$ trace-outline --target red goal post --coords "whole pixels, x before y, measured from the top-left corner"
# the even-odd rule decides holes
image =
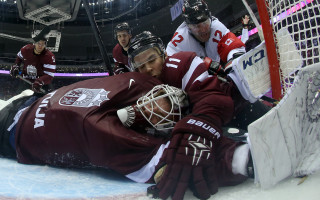
[[[287,91],[292,85],[297,72],[303,67],[319,62],[320,15],[319,0],[256,0],[256,4],[258,8],[259,15],[267,50],[269,65],[272,93],[273,98],[280,100]]]

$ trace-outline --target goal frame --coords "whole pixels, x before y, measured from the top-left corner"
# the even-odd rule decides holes
[[[268,57],[270,79],[272,91],[272,97],[278,100],[282,99],[292,85],[298,71],[307,66],[315,64],[320,62],[320,2],[317,0],[255,0],[260,18],[260,20],[262,31],[264,37],[259,37],[266,42],[267,59]]]
[[[272,97],[277,100],[279,100],[282,98],[282,94],[280,76],[280,66],[277,53],[276,50],[275,38],[273,29],[270,23],[270,17],[268,13],[267,6],[267,2],[264,0],[256,0],[256,4],[258,9],[259,14],[263,32],[266,46],[267,54],[269,65],[270,76],[272,91]]]

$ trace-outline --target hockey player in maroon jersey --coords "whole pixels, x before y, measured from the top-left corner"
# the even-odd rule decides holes
[[[54,54],[50,50],[46,49],[47,40],[46,37],[50,30],[49,27],[45,27],[36,37],[33,38],[35,44],[28,44],[21,48],[17,55],[15,63],[11,68],[10,72],[11,76],[16,77],[20,75],[25,79],[32,82],[32,90],[36,92],[40,92],[40,89],[43,87],[48,90],[48,89],[52,89],[51,83],[54,77],[54,73],[56,69],[56,63]],[[21,85],[17,90],[19,93],[26,89],[30,89],[30,85],[27,84],[21,81]],[[19,65],[23,64],[22,69]]]
[[[192,121],[200,127],[205,124],[206,127],[208,124],[220,133],[222,133],[222,127],[227,125],[234,116],[239,111],[241,106],[247,102],[246,97],[242,96],[234,82],[221,71],[215,70],[220,75],[224,75],[226,81],[222,81],[215,75],[209,75],[208,70],[210,63],[205,62],[193,52],[179,52],[171,56],[167,56],[161,39],[146,31],[135,37],[128,51],[129,59],[129,63],[133,68],[142,73],[148,74],[159,79],[165,83],[182,89],[188,94],[192,109],[192,115],[184,118],[178,122],[173,131],[173,136],[181,134],[180,139],[184,137],[183,135],[191,132],[195,135],[202,136],[206,131],[192,127]],[[160,190],[159,196],[164,199],[171,195],[180,197],[183,193],[180,193],[187,184],[185,177],[178,175],[171,171],[174,165],[172,164],[169,171],[165,171],[167,179],[157,184],[155,191]],[[264,111],[259,113],[251,113],[255,116],[241,123],[245,129],[248,124],[266,113]],[[208,193],[214,194],[216,190],[208,190],[198,195],[203,198],[208,197]],[[249,148],[246,147],[243,154],[243,158],[248,161],[249,157]],[[211,137],[210,139],[209,134],[205,137],[207,140],[216,141]],[[221,185],[222,179],[218,178],[217,185]],[[170,188],[177,188],[182,189],[177,192]],[[167,159],[171,161],[174,156],[170,155]],[[227,183],[236,183],[241,180],[235,180]],[[221,164],[217,160],[216,165]],[[180,143],[173,143],[179,146]],[[228,177],[233,177],[233,174]],[[180,178],[184,179],[184,182]]]
[[[128,63],[128,56],[127,51],[130,45],[130,42],[132,37],[131,33],[131,29],[128,23],[124,22],[119,24],[114,28],[114,36],[118,43],[113,49],[112,53],[115,64],[113,71],[115,75],[118,74],[132,71],[129,66]]]
[[[0,114],[0,151],[0,155],[16,157],[18,162],[28,164],[44,164],[65,167],[84,167],[93,166],[107,168],[116,171],[137,182],[152,182],[154,174],[165,167],[165,173],[157,179],[161,188],[159,195],[163,198],[173,195],[173,199],[182,199],[190,181],[190,187],[198,198],[204,199],[217,192],[217,186],[238,184],[245,180],[246,176],[241,174],[239,169],[234,169],[233,164],[236,155],[235,151],[249,154],[242,150],[243,144],[224,137],[221,133],[221,125],[232,118],[233,101],[215,82],[207,82],[202,86],[207,89],[200,93],[197,89],[189,89],[190,95],[200,97],[193,102],[191,107],[186,107],[185,97],[184,93],[176,88],[165,85],[161,85],[158,79],[139,73],[132,72],[110,77],[91,79],[60,88],[31,103],[24,99],[15,101],[3,109]],[[181,119],[181,111],[188,108],[192,113]],[[155,134],[148,129],[153,127],[162,134]],[[171,133],[164,131],[174,127]],[[164,101],[160,101],[163,97],[167,97]],[[175,174],[173,178],[171,173]]]
[[[235,108],[234,111],[233,116],[237,116],[227,125],[229,126],[236,127],[247,131],[247,125],[260,117],[270,110],[270,108],[264,105],[256,99],[254,103],[252,104],[248,101],[249,97],[243,97],[240,93],[237,86],[235,86],[234,81],[228,76],[226,74],[225,70],[216,65],[212,67],[213,63],[211,59],[207,57],[204,60],[199,57],[193,52],[179,52],[171,56],[167,56],[162,40],[151,33],[151,32],[145,31],[136,36],[128,51],[129,57],[129,64],[136,70],[142,73],[145,73],[157,78],[167,84],[180,88],[188,93],[190,88],[198,82],[204,82],[208,80],[213,80],[216,78],[221,78],[225,80],[220,83],[224,89],[233,99]],[[213,75],[209,75],[209,70]],[[237,79],[237,75],[232,77]]]

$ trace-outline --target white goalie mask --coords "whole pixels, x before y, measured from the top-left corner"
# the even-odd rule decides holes
[[[160,131],[172,129],[178,120],[179,121],[182,117],[182,108],[187,106],[188,102],[186,94],[182,90],[168,85],[163,84],[156,86],[144,96],[140,97],[137,101],[136,105],[124,108],[117,111],[118,116],[122,123],[127,127],[131,127],[135,123],[143,123],[141,119],[148,122],[149,124],[157,130]]]

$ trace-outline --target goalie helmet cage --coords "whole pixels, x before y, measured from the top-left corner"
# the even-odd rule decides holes
[[[319,63],[319,49],[320,27],[319,0],[256,0],[262,28],[265,40],[268,57],[272,92],[273,98],[279,100],[285,95],[287,91],[292,85],[295,77],[300,68],[317,63]]]

